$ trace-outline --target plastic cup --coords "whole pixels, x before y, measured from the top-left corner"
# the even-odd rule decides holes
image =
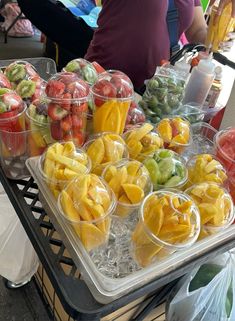
[[[33,65],[26,61],[22,60],[17,60],[7,66],[4,72],[7,77],[11,83],[12,84],[12,88],[15,89],[19,84],[22,80],[28,80],[33,77],[39,77],[39,76],[36,69]]]
[[[127,145],[129,153],[130,158],[135,159],[141,162],[142,162],[147,158],[151,156],[159,149],[163,147],[163,141],[160,137],[158,133],[151,131],[151,127],[149,127],[149,129],[148,133],[144,134],[144,136],[140,133],[146,125],[146,122],[145,124],[137,125],[133,128],[127,131],[123,134],[123,138],[125,141]],[[139,141],[139,134],[141,138]]]
[[[62,153],[55,151],[55,146],[59,145],[64,147],[66,143],[56,143],[48,147],[48,148],[40,157],[38,161],[38,166],[40,175],[43,181],[44,180],[55,197],[56,199],[59,194],[64,188],[66,184],[77,176],[89,173],[91,169],[91,163],[90,159],[83,150],[77,148],[67,155],[65,159],[60,160]],[[56,153],[57,157],[57,160],[53,160],[53,157],[49,157],[47,153],[52,151]],[[80,168],[79,164],[83,164]],[[63,157],[65,156],[63,152]]]
[[[183,188],[187,182],[188,178],[188,171],[184,160],[181,156],[176,153],[172,151],[163,149],[159,149],[159,150],[155,152],[153,156],[146,159],[144,162],[145,167],[148,169],[153,185],[154,190],[158,190],[167,188],[171,188],[179,190]]]
[[[216,183],[222,186],[226,186],[227,182],[227,174],[225,169],[221,163],[220,162],[218,158],[213,155],[207,154],[198,154],[200,155],[196,155],[189,159],[186,165],[188,169],[188,180],[187,187],[189,187],[193,185],[198,183],[209,182]]]
[[[133,86],[129,78],[122,72],[113,70],[110,70],[101,74],[96,82],[91,89],[92,96],[94,109],[93,116],[93,125],[95,133],[106,132],[114,132],[118,134],[122,134],[124,130],[127,118],[130,105],[133,99]]]
[[[120,160],[124,158],[128,158],[129,156],[128,150],[124,140],[120,135],[112,133],[101,133],[91,136],[90,139],[84,144],[83,148],[87,153],[91,160],[92,166],[91,172],[97,175],[101,175],[105,167]]]
[[[69,72],[73,72],[74,73],[80,78],[87,82],[89,85],[93,85],[96,81],[98,77],[98,74],[96,70],[92,64],[88,61],[82,58],[78,58],[71,61],[63,68],[63,71]]]
[[[149,194],[152,190],[152,185],[149,174],[146,168],[139,162],[134,160],[128,159],[124,159],[108,166],[103,170],[102,176],[107,183],[113,191],[117,199],[117,205],[115,215],[119,216],[124,218],[130,215],[134,212],[137,211],[144,197]]]
[[[99,177],[93,174],[80,176],[71,181],[58,197],[58,207],[61,215],[66,223],[70,224],[76,235],[78,235],[84,247],[89,251],[104,244],[108,239],[110,230],[111,216],[115,210],[116,200],[109,186]],[[90,181],[94,180],[95,182],[90,190],[92,194],[89,193],[89,185],[88,188],[88,194],[86,194],[86,202],[81,196],[85,192],[83,188],[84,183],[86,180],[86,186],[88,181],[87,176],[90,176]]]
[[[54,141],[51,136],[50,126],[50,122],[49,118],[47,114],[47,102],[43,100],[38,99],[33,102],[26,111],[26,127],[29,132],[28,136],[29,156],[36,156],[40,155],[44,152],[48,145],[52,144]],[[41,107],[42,111],[40,114],[39,112]]]
[[[188,121],[181,117],[169,117],[163,119],[157,124],[156,129],[156,130],[164,142],[164,148],[166,148],[174,151],[179,154],[182,154],[185,150],[187,148],[191,145],[192,141],[190,124]]]
[[[221,162],[224,166],[226,168],[229,179],[229,187],[235,203],[235,183],[234,185],[235,179],[235,128],[227,128],[227,129],[220,131],[215,135],[214,139],[214,143],[215,153],[217,157]]]
[[[132,235],[132,239],[133,255],[138,264],[143,267],[147,266],[157,260],[161,260],[169,256],[175,252],[190,247],[197,240],[200,230],[200,216],[197,208],[191,198],[184,193],[165,189],[160,191],[154,192],[148,195],[143,201],[139,210],[139,221]],[[177,205],[176,198],[181,207],[181,211]],[[186,208],[182,209],[184,205]]]
[[[180,106],[180,107],[175,110],[174,111],[174,115],[181,117],[182,117],[188,121],[192,124],[197,123],[203,121],[204,118],[206,113],[206,109],[205,111],[202,107],[203,106],[197,105],[193,104],[188,104]]]
[[[202,183],[200,184],[196,184],[192,186],[185,191],[195,202],[199,209],[201,220],[201,230],[199,240],[210,235],[218,232],[230,226],[234,222],[235,215],[232,198],[226,189],[214,183]],[[216,194],[216,190],[220,190],[220,195]]]
[[[84,143],[86,131],[88,104],[90,100],[89,89],[88,85],[74,73],[68,72],[61,72],[50,78],[46,87],[45,92],[49,100],[48,107],[48,115],[51,120],[51,135],[54,140],[59,141],[73,141],[77,146],[81,146]]]

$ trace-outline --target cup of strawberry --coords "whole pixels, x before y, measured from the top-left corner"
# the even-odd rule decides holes
[[[72,140],[77,146],[81,146],[83,143],[85,138],[88,108],[88,104],[90,97],[90,92],[88,84],[74,73],[68,72],[61,72],[50,78],[46,86],[45,91],[47,97],[49,101],[48,106],[48,113],[51,123],[51,134],[53,139],[59,141],[65,141]]]
[[[104,132],[114,132],[118,134],[122,134],[124,130],[128,114],[129,108],[133,99],[134,92],[132,83],[130,79],[123,72],[114,70],[109,70],[109,71],[102,73],[99,77],[96,83],[92,86],[91,90],[93,101],[93,105],[94,109],[93,114],[93,124],[95,133]]]
[[[8,157],[12,158],[19,156],[23,154],[26,147],[25,145],[25,141],[23,132],[25,131],[25,114],[26,106],[21,97],[14,92],[6,88],[0,88],[0,132],[1,140],[0,138],[1,150],[1,160],[3,161]]]

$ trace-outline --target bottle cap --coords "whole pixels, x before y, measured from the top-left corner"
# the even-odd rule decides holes
[[[223,70],[221,66],[216,66],[215,71],[215,79],[217,80],[221,80],[222,78]]]
[[[206,73],[211,74],[213,74],[215,70],[215,65],[212,61],[211,59],[202,59],[204,60],[200,60],[198,66],[199,70]]]

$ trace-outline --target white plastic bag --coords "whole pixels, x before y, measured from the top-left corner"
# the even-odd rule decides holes
[[[1,184],[0,186],[0,275],[11,281],[15,283],[21,283],[30,280],[32,276],[37,272],[39,262],[38,258],[22,226],[17,215],[6,194]]]
[[[202,274],[199,276],[198,272],[200,267],[194,270],[190,275],[186,275],[179,283],[170,295],[170,302],[168,302],[166,311],[167,321],[235,321],[235,254],[232,252],[227,252],[213,261],[207,263],[207,266],[211,265],[219,271],[211,280],[207,285],[198,288],[190,292],[190,284],[196,275],[198,276],[197,282],[198,282],[199,278],[207,278],[209,274]]]

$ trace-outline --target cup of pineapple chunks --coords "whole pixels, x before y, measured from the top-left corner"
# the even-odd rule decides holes
[[[164,190],[153,192],[146,197],[142,203],[139,212],[139,221],[132,235],[132,246],[134,258],[139,265],[143,267],[147,266],[157,260],[161,260],[169,256],[175,252],[190,247],[198,238],[200,231],[200,217],[198,209],[192,199],[187,194],[167,189]]]
[[[70,142],[60,143],[58,142],[49,146],[47,150],[40,156],[38,164],[40,176],[45,181],[55,197],[57,198],[62,189],[64,188],[67,183],[79,175],[86,174],[90,172],[91,168],[91,163],[90,159],[87,155],[83,150],[77,148],[72,141],[68,141]]]
[[[153,133],[154,126],[149,123],[143,123],[145,124],[138,125],[131,129],[127,131],[123,134],[123,138],[126,143],[129,153],[129,157],[133,159],[137,160],[141,162],[145,160],[148,157],[153,156],[154,152],[163,147],[163,140],[159,135],[158,133],[154,132]]]
[[[234,220],[235,216],[233,202],[231,197],[227,190],[221,186],[215,183],[211,182],[203,182],[205,183],[196,184],[188,188],[185,192],[193,199],[199,210],[201,221],[201,229],[199,239],[201,239],[210,235],[218,232],[226,228],[232,224]]]
[[[212,182],[216,183],[222,186],[226,186],[227,180],[228,179],[225,168],[224,167],[221,163],[214,155],[208,154],[198,154],[189,159],[186,165],[188,169],[188,180],[187,187],[189,187],[195,184],[206,182]]]
[[[115,214],[123,218],[124,218],[136,211],[137,211],[141,203],[145,196],[152,192],[152,185],[151,180],[149,174],[147,170],[143,164],[135,160],[127,159],[122,160],[110,165],[105,168],[102,174],[102,176],[109,186],[113,191],[117,199],[117,205],[116,209]]]
[[[120,160],[124,158],[128,158],[129,156],[127,146],[125,142],[121,136],[115,133],[106,132],[104,133],[97,134],[93,136],[85,143],[83,147],[90,159],[92,164],[91,172],[97,175],[101,175],[105,167]]]
[[[89,251],[104,244],[108,240],[110,230],[111,216],[115,209],[116,205],[116,199],[112,191],[103,179],[93,174],[86,174],[77,177],[68,184],[65,189],[63,189],[58,198],[58,202],[57,202],[60,213],[65,221],[65,222],[69,223],[87,251]]]

